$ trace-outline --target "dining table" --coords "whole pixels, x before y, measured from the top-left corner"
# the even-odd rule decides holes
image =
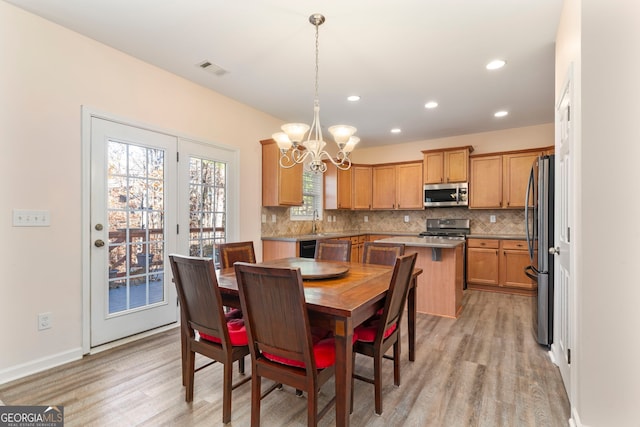
[[[335,366],[336,426],[348,426],[350,413],[352,364],[352,344],[354,328],[362,323],[383,307],[385,298],[392,276],[393,267],[389,266],[348,262],[323,261],[307,258],[294,257],[265,261],[256,265],[286,268],[300,268],[303,281],[305,298],[311,325],[328,328],[334,332],[336,353]],[[239,307],[239,297],[234,267],[218,270],[217,277],[224,306]],[[416,312],[415,308],[416,278],[423,271],[415,268],[408,295],[407,306],[408,316],[409,360],[415,360],[415,330]]]

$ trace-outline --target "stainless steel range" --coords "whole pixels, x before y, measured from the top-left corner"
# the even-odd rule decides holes
[[[466,237],[470,232],[470,219],[426,219],[426,231],[420,233],[420,237],[426,237],[448,239],[460,240],[464,241],[463,246],[463,289],[467,289],[466,280]]]
[[[450,239],[465,240],[470,231],[470,219],[427,219],[426,224],[426,231],[420,233],[420,236],[436,237],[441,238]]]

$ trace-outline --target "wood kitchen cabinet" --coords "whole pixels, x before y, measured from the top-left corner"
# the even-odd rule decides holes
[[[369,210],[372,206],[372,166],[351,166],[352,176],[352,209],[357,210]]]
[[[538,156],[543,155],[542,151],[530,152],[508,154],[503,155],[503,207],[508,208],[524,208],[527,186],[530,174],[531,168]],[[530,200],[529,206],[533,206],[533,200]]]
[[[362,258],[364,243],[367,239],[367,235],[358,235],[352,236],[345,238],[346,239],[351,240],[351,262],[361,262]]]
[[[326,162],[327,166],[327,170],[324,174],[324,209],[352,209],[353,205],[352,197],[353,191],[353,171],[354,167],[346,170],[338,169],[335,165],[330,162]]]
[[[423,209],[423,205],[422,162],[407,162],[409,163],[378,165],[372,168],[373,186],[372,209]]]
[[[325,209],[344,209],[367,210],[371,209],[372,205],[372,166],[358,166],[354,165],[349,169],[345,170],[341,170],[331,163],[327,163],[327,170],[324,175],[324,197]]]
[[[502,175],[502,155],[492,155],[490,156],[475,157],[470,159],[469,208],[479,208],[483,209],[502,208],[502,186],[503,182]]]
[[[534,149],[474,156],[470,156],[469,208],[482,209],[519,209],[524,208],[527,185],[529,178],[531,167],[537,157],[544,154],[548,147]],[[530,206],[534,203],[531,199]]]
[[[473,289],[532,295],[536,288],[535,282],[528,278],[524,272],[525,267],[530,264],[526,241],[520,240],[477,239],[472,238],[467,240],[467,285],[469,289]]]
[[[526,241],[522,240],[502,240],[501,245],[500,280],[501,286],[513,288],[518,288],[528,290],[532,290],[536,288],[536,284],[524,272],[525,267],[530,266],[530,260]]]
[[[500,241],[491,239],[467,239],[467,283],[469,287],[472,284],[499,286],[499,247]]]
[[[442,150],[423,150],[424,157],[423,164],[424,175],[423,180],[425,184],[433,184],[453,182],[468,182],[469,153],[473,151],[473,147],[467,146],[465,147],[458,147]]]
[[[300,206],[303,202],[302,179],[303,168],[302,164],[298,164],[290,168],[284,168],[279,165],[280,156],[280,152],[274,140],[270,139],[261,141],[262,147],[262,206]]]

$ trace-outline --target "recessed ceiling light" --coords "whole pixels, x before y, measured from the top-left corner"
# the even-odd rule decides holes
[[[503,110],[495,113],[494,116],[498,118],[504,117],[508,115],[508,111]]]
[[[499,59],[497,59],[490,62],[486,65],[486,69],[490,70],[494,70],[502,68],[506,63],[506,61]]]
[[[392,133],[396,134],[401,133],[401,129],[399,128],[393,128],[392,130],[391,128],[391,133]]]
[[[439,104],[435,101],[428,101],[424,106],[425,108],[430,109],[436,108],[438,105]]]
[[[347,100],[353,102],[359,101],[361,99],[359,95],[351,95],[347,97]]]

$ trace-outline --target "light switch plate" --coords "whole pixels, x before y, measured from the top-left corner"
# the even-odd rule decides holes
[[[17,209],[13,209],[13,227],[45,227],[50,226],[50,212],[47,210],[35,210]]]
[[[490,223],[496,223],[496,216],[494,215],[490,215]]]
[[[364,221],[365,223],[368,222],[368,217],[366,214],[364,217]]]

